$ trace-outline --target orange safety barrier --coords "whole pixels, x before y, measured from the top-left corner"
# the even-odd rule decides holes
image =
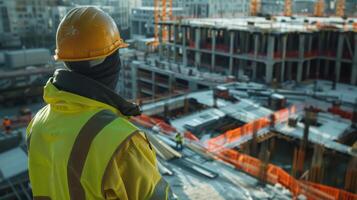
[[[151,119],[149,116],[142,114],[143,115],[133,117],[129,119],[133,122],[139,124],[144,127],[149,128],[151,128],[156,125],[155,124]]]
[[[268,117],[263,117],[261,118],[246,124],[241,127],[231,130],[225,132],[225,133],[218,136],[207,141],[207,148],[211,150],[212,151],[218,151],[220,146],[216,146],[215,144],[221,145],[223,148],[223,146],[234,142],[240,139],[241,137],[253,134],[253,132],[257,132],[262,129],[268,127],[271,123]],[[283,123],[287,121],[288,121],[289,117],[297,112],[297,107],[298,106],[294,105],[289,108],[286,108],[278,111],[273,114],[274,115],[275,123]]]
[[[347,119],[352,120],[353,116],[353,113],[351,112],[345,111],[338,107],[330,107],[332,108],[328,108],[328,112],[332,113],[333,114],[341,116],[343,118]]]
[[[268,164],[267,168],[266,181],[272,184],[279,183],[290,190],[294,196],[301,194],[305,195],[308,199],[319,200],[325,200],[329,199],[334,200],[353,200],[357,199],[357,195],[335,188],[319,184],[303,181],[298,180],[293,177],[285,171],[279,167],[271,164]],[[233,165],[238,169],[243,171],[253,176],[258,177],[260,176],[260,169],[262,162],[256,158],[243,154],[231,149],[227,149],[223,151],[218,153],[212,152],[220,159]]]
[[[200,141],[195,135],[188,131],[184,133],[184,137],[193,141]]]
[[[161,129],[159,130],[164,133],[169,135],[173,135],[177,132],[175,128],[171,126],[162,120],[157,118],[150,117],[144,114],[130,118],[131,121],[147,128],[151,128],[155,126]]]
[[[357,195],[335,188],[306,181],[297,180],[288,173],[279,167],[269,163],[266,168],[266,181],[272,184],[279,183],[291,191],[291,192],[295,197],[300,194],[305,195],[310,200],[357,200]],[[208,148],[206,150],[216,156],[216,158],[233,165],[237,169],[241,170],[255,177],[260,177],[261,173],[260,171],[263,163],[258,159],[241,153],[232,149],[225,148],[224,146],[216,143],[210,143],[212,149]],[[163,121],[163,120],[144,115],[135,117],[131,118],[133,122],[135,122],[145,127],[151,128],[157,126],[164,130],[168,133],[172,134],[176,129]],[[252,124],[238,130],[227,131],[226,134],[229,136],[223,137],[227,140],[231,140],[237,134],[241,135],[252,130],[254,126],[261,127],[265,127],[271,122],[266,118],[262,118],[265,120],[256,120],[254,125]],[[284,109],[275,113],[278,121],[285,121],[287,113],[291,114],[295,113],[299,109],[297,106],[293,106],[289,109]],[[185,132],[184,136],[187,139],[194,142],[199,142],[199,139],[190,132]],[[211,150],[219,148],[224,150],[217,152]],[[201,143],[196,143],[203,147],[204,147]]]

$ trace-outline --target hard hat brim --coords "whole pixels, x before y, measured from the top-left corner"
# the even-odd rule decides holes
[[[126,43],[122,43],[116,47],[112,50],[104,54],[96,56],[91,56],[80,58],[65,58],[58,55],[57,50],[56,48],[55,52],[56,51],[55,55],[53,55],[54,60],[57,61],[74,61],[72,62],[79,61],[93,60],[97,59],[104,58],[110,55],[116,51],[117,50],[122,48],[126,48],[130,45]]]

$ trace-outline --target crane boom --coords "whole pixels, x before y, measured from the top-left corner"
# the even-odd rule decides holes
[[[314,16],[319,17],[323,17],[324,15],[324,0],[319,0],[315,3],[314,12]]]
[[[260,11],[260,0],[251,0],[250,7],[250,15],[253,16],[257,16],[257,15]]]
[[[344,13],[345,7],[345,0],[339,0],[337,1],[336,10],[336,15],[342,17],[346,14]]]
[[[292,16],[292,4],[291,0],[285,0],[284,11],[284,16]]]

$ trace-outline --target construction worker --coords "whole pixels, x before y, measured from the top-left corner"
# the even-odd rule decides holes
[[[3,120],[3,127],[5,131],[6,134],[10,134],[11,130],[12,121],[6,116],[5,116]]]
[[[183,139],[184,139],[182,135],[179,133],[177,133],[175,137],[176,145],[176,149],[181,150],[183,149]]]
[[[121,64],[118,49],[122,48],[127,46],[120,37],[118,30],[112,18],[101,10],[94,7],[79,7],[71,10],[62,20],[57,30],[55,58],[58,61],[63,61],[67,69],[57,70],[44,87],[44,100],[47,105],[40,110],[31,121],[27,129],[27,137],[29,161],[29,173],[34,199],[59,200],[78,200],[119,199],[123,200],[150,199],[160,200],[168,198],[169,187],[158,171],[155,153],[144,133],[128,121],[129,116],[140,115],[140,110],[138,106],[127,101],[114,92],[117,84]]]

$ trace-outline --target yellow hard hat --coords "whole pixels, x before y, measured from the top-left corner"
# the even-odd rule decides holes
[[[107,14],[100,9],[95,7],[79,7],[71,10],[64,18],[59,25],[56,36],[56,43],[55,60],[70,61],[78,61],[91,60],[103,58],[108,56],[118,49],[127,47],[128,46],[121,38],[117,27],[113,19]]]

